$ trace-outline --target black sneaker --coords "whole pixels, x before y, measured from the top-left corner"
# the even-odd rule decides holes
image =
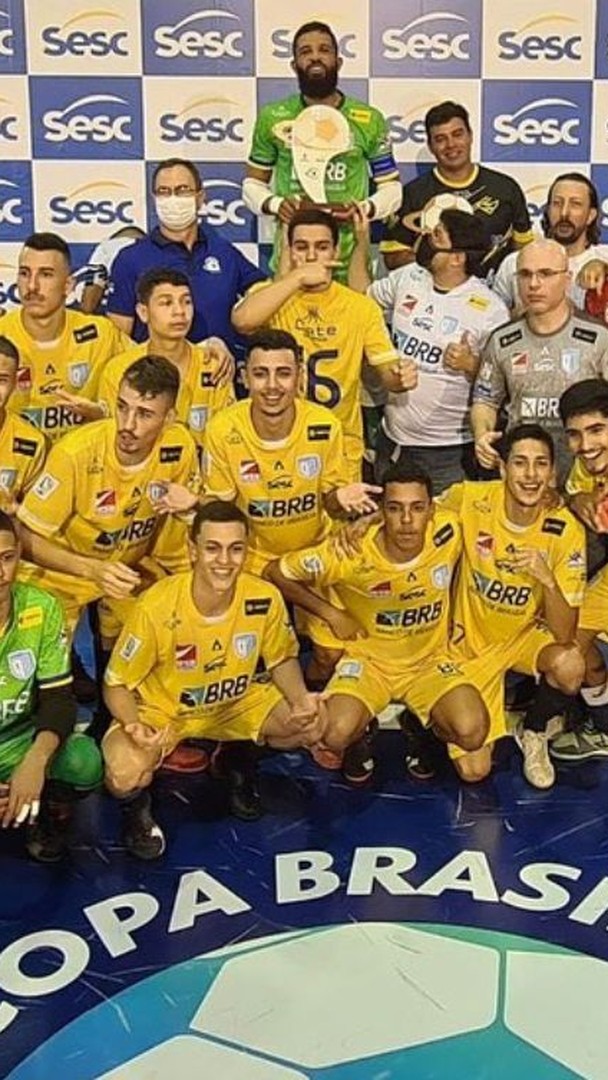
[[[434,735],[423,728],[415,716],[406,709],[399,715],[399,724],[406,738],[405,757],[405,765],[408,775],[414,779],[423,781],[430,780],[436,776]]]
[[[43,798],[39,819],[36,823],[28,827],[26,835],[26,847],[30,857],[39,862],[51,864],[61,861],[67,853],[72,814],[72,806],[68,803],[49,804]]]
[[[214,777],[224,782],[227,790],[230,814],[243,821],[257,821],[265,814],[258,784],[257,769],[258,750],[255,744],[244,741],[221,743],[212,756],[211,772]]]
[[[373,753],[373,739],[377,729],[377,722],[373,721],[360,738],[349,746],[344,753],[342,765],[342,775],[347,782],[356,785],[364,785],[371,781],[374,775],[376,762]]]
[[[162,829],[154,819],[151,812],[151,798],[149,792],[143,792],[135,799],[122,805],[122,837],[127,851],[134,856],[142,860],[149,861],[157,859],[164,853],[166,846],[165,836]]]

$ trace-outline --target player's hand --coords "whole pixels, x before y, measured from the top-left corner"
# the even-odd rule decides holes
[[[377,508],[377,504],[372,495],[382,494],[382,487],[358,482],[335,489],[335,496],[342,510],[348,514],[354,513],[363,515],[373,513]]]
[[[488,431],[479,436],[475,441],[475,454],[480,465],[485,469],[492,470],[498,468],[500,461],[500,457],[493,445],[502,438],[502,433],[498,431]]]
[[[281,222],[288,224],[296,212],[300,207],[300,198],[296,196],[283,199],[278,210],[278,217]]]
[[[605,283],[608,268],[606,264],[598,259],[592,259],[584,264],[577,276],[575,283],[585,290],[595,291],[600,296]]]
[[[585,493],[581,492],[574,495],[569,501],[569,507],[584,525],[592,531],[599,533],[608,532],[608,508],[605,494],[597,493]]]
[[[328,625],[336,638],[346,641],[368,636],[366,632],[355,618],[345,611],[335,608],[325,617],[325,621]]]
[[[198,503],[198,496],[192,493],[186,486],[174,482],[170,482],[165,485],[165,491],[162,497],[153,503],[155,510],[160,513],[186,513],[193,509]]]
[[[234,378],[236,367],[235,359],[225,342],[220,338],[215,335],[204,340],[200,343],[204,351],[205,356],[214,361],[217,366],[212,382],[214,386],[231,384]]]
[[[458,342],[450,342],[447,346],[443,353],[443,362],[446,368],[455,372],[462,373],[469,377],[473,377],[477,371],[479,360],[478,355],[472,350],[469,332],[465,331]]]
[[[333,205],[328,203],[326,207],[324,207],[339,224],[354,223],[359,206],[365,214],[365,202],[359,204],[354,201],[349,202],[345,202]]]
[[[353,204],[353,211],[351,220],[356,243],[365,247],[369,247],[370,233],[370,218],[368,214],[367,201]]]
[[[40,807],[40,800],[45,780],[45,763],[39,757],[28,752],[13,772],[6,790],[0,796],[2,811],[2,828],[6,828],[10,825],[17,827],[25,823],[34,824],[38,816]]]
[[[54,395],[56,400],[65,407],[69,409],[76,416],[86,421],[92,421],[105,418],[106,414],[104,408],[100,403],[90,400],[82,396],[71,394],[64,390],[57,390]]]
[[[327,724],[327,707],[325,702],[319,694],[307,693],[303,699],[291,706],[289,721],[289,725],[298,736],[302,745],[308,747],[316,745],[323,738]]]
[[[293,272],[298,282],[299,287],[303,289],[321,287],[319,286],[328,287],[331,283],[333,270],[341,267],[342,263],[338,260],[334,260],[322,261],[317,260],[306,262],[298,266]]]
[[[124,729],[134,743],[138,748],[146,750],[151,749],[157,749],[160,751],[167,745],[168,728],[156,729],[141,722],[124,724]]]
[[[132,568],[121,562],[112,562],[100,560],[94,560],[92,570],[92,579],[100,588],[104,596],[118,600],[128,598],[137,589],[141,582],[140,574]]]
[[[381,513],[376,509],[373,513],[362,517],[355,521],[346,524],[330,537],[329,542],[336,556],[341,559],[355,558],[361,551],[363,539],[372,525],[381,522]]]
[[[545,554],[538,547],[518,547],[514,553],[509,556],[510,567],[514,572],[525,573],[545,587],[551,588],[555,586],[555,578],[546,560]]]
[[[390,370],[398,377],[400,385],[397,392],[404,391],[409,391],[415,389],[418,383],[418,370],[414,361],[408,358],[402,357]]]

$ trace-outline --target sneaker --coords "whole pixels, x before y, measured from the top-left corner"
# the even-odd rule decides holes
[[[213,777],[224,782],[227,788],[229,808],[230,814],[242,821],[257,821],[265,814],[258,784],[257,767],[257,749],[255,745],[239,741],[232,743],[219,744],[212,756],[211,767]]]
[[[556,775],[554,767],[550,760],[548,751],[549,739],[547,732],[538,732],[520,727],[515,735],[516,741],[523,754],[523,772],[526,779],[533,787],[540,789],[549,789],[555,782]]]
[[[573,731],[565,732],[552,742],[550,746],[550,754],[558,761],[574,763],[595,758],[608,758],[608,734],[598,730],[588,721],[579,731]]]
[[[415,780],[432,780],[436,775],[436,767],[433,759],[435,750],[434,737],[430,732],[423,728],[417,718],[406,709],[401,714],[399,718],[399,724],[405,736],[406,741],[405,756],[404,760],[407,773]]]
[[[72,818],[72,806],[68,803],[61,803],[47,804],[43,799],[39,820],[34,824],[28,827],[26,834],[26,847],[29,854],[36,861],[50,864],[59,862],[67,854],[70,827]]]
[[[170,754],[166,756],[160,766],[161,770],[181,774],[198,774],[206,771],[209,766],[210,759],[206,751],[181,742]]]
[[[142,792],[135,800],[122,804],[122,837],[127,851],[138,859],[149,861],[157,859],[164,853],[166,846],[165,836],[161,828],[154,819],[151,812],[151,800],[149,792]]]
[[[343,755],[342,768],[342,774],[345,780],[354,785],[362,785],[371,781],[375,770],[375,760],[372,749],[372,734],[368,728],[363,736],[349,746]]]

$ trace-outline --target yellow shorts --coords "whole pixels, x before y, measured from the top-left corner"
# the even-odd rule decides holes
[[[262,730],[270,714],[277,704],[284,700],[278,688],[271,682],[253,682],[243,696],[234,702],[209,710],[206,716],[171,718],[158,710],[140,704],[138,711],[141,722],[155,729],[169,728],[166,753],[170,753],[182,739],[198,738],[222,741],[244,740],[259,741],[263,734]]]
[[[579,625],[581,629],[592,630],[599,634],[606,634],[608,630],[608,565],[595,576],[586,589],[579,617]]]
[[[334,673],[325,691],[326,696],[342,694],[356,698],[364,704],[372,716],[379,714],[392,702],[401,702],[413,711],[425,726],[429,724],[431,711],[438,701],[449,691],[472,682],[465,663],[461,664],[446,655],[410,665],[354,655],[347,652],[338,662]]]
[[[538,672],[538,657],[543,648],[556,642],[547,627],[542,624],[534,624],[512,640],[496,645],[491,645],[476,657],[470,659],[462,649],[453,648],[449,654],[455,661],[463,665],[469,677],[469,681],[478,689],[490,717],[490,729],[484,745],[489,745],[507,734],[506,716],[504,704],[504,679],[507,671],[512,670],[522,674],[537,676]],[[460,757],[466,752],[450,743],[449,752],[452,758]]]

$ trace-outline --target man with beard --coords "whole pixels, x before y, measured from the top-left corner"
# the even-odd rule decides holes
[[[243,190],[244,201],[253,213],[271,215],[286,225],[302,202],[304,191],[294,171],[291,144],[291,132],[294,120],[310,105],[322,105],[339,110],[348,121],[351,145],[345,153],[336,155],[329,163],[325,180],[326,199],[329,206],[336,204],[335,214],[342,224],[340,250],[342,266],[335,274],[344,281],[354,242],[351,221],[355,205],[361,205],[370,219],[383,219],[397,210],[401,199],[401,183],[391,150],[385,119],[378,110],[341,92],[337,87],[338,74],[342,64],[335,35],[326,23],[312,21],[300,26],[294,37],[292,67],[298,79],[299,93],[263,107],[256,122]],[[277,228],[273,266],[277,265],[281,231]],[[368,197],[370,173],[377,189],[373,197]]]
[[[598,243],[600,232],[598,221],[599,201],[597,190],[589,178],[578,172],[563,173],[555,179],[549,188],[546,207],[542,219],[542,226],[545,236],[556,241],[565,249],[572,281],[568,291],[576,307],[585,308],[585,289],[600,294],[605,281],[608,258],[608,245]],[[522,302],[517,282],[516,267],[517,253],[513,252],[504,259],[491,286],[510,309],[521,310]],[[588,308],[591,314],[604,314],[592,310]]]

